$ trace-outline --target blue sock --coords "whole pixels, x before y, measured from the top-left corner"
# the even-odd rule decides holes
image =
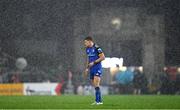
[[[102,102],[101,96],[101,92],[99,87],[95,87],[95,92],[96,98],[96,102]]]

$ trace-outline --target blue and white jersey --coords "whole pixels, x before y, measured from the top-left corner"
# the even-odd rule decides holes
[[[88,57],[89,61],[89,63],[93,62],[99,58],[99,55],[103,53],[102,49],[97,45],[95,44],[91,47],[86,48],[86,53]],[[99,63],[98,63],[94,65],[90,68],[90,72],[91,71],[95,70],[93,69],[97,70],[98,69],[102,69],[102,66],[100,61]]]

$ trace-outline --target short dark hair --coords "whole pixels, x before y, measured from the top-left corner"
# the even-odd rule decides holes
[[[84,40],[93,41],[92,37],[91,36],[87,36]]]

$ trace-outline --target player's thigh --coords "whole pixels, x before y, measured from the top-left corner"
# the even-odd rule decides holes
[[[94,76],[94,86],[99,86],[100,85],[100,81],[102,79],[98,76]]]

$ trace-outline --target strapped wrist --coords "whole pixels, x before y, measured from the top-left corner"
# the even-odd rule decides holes
[[[95,61],[94,60],[94,64],[97,64],[99,62]]]

